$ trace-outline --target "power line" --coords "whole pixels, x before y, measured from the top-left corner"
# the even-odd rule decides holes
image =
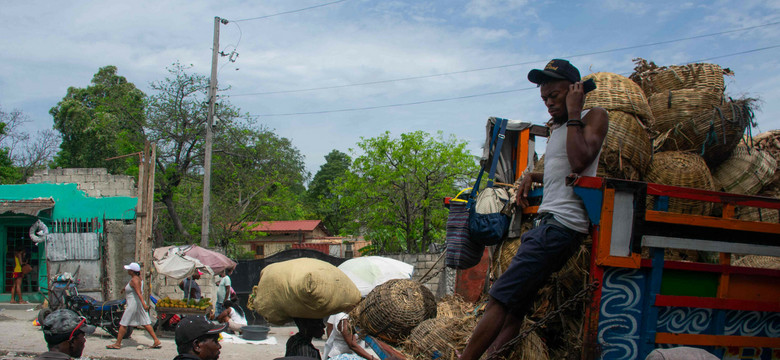
[[[357,86],[373,85],[396,82],[429,78],[452,75],[474,72],[521,66],[546,62],[550,59],[537,60],[494,66],[442,73],[409,77],[350,84],[309,88],[288,90],[248,93],[244,94],[228,94],[224,96],[234,97],[243,96],[253,96],[292,93],[343,88]],[[620,51],[667,44],[702,38],[709,37],[750,30],[758,28],[772,26],[780,24],[780,21],[748,27],[718,32],[694,36],[650,43],[609,49],[592,52],[563,56],[563,58],[574,58]]]
[[[233,22],[238,22],[254,20],[263,19],[277,16],[282,15],[294,13],[327,6],[347,1],[348,0],[340,0],[331,2],[299,9],[282,12],[268,15],[250,18],[235,20],[229,20]]]
[[[505,90],[492,92],[467,95],[455,97],[427,100],[403,103],[363,107],[328,110],[305,112],[266,114],[250,115],[252,117],[277,117],[290,116],[311,115],[368,110],[416,105],[450,101],[503,94],[517,92],[532,90],[538,87],[531,87]],[[716,56],[704,59],[685,62],[685,64],[698,62],[757,52],[776,48],[780,47],[780,43],[776,45],[743,51],[739,52]],[[628,75],[628,73],[622,73],[622,75]]]

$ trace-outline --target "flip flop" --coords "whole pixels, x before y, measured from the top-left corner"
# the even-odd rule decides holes
[[[114,349],[116,350],[121,349],[121,346],[117,346],[116,344],[110,344],[112,345],[108,345],[107,344],[106,349]]]
[[[160,349],[162,348],[162,344],[160,342],[159,344],[153,345],[149,348],[154,349]]]

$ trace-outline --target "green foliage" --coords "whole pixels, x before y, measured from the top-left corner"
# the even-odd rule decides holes
[[[137,165],[137,159],[131,157],[123,160],[107,160],[105,159],[139,151],[143,148],[144,138],[143,127],[145,120],[145,94],[122,76],[117,75],[117,67],[107,66],[99,69],[91,81],[91,85],[85,88],[69,87],[65,96],[50,112],[54,119],[54,127],[62,136],[61,148],[55,159],[55,165],[63,167],[106,167],[110,173],[124,173]]]
[[[467,143],[452,136],[445,138],[440,132],[436,138],[422,131],[401,134],[399,139],[392,139],[388,132],[374,138],[363,139],[357,144],[363,154],[355,159],[350,169],[331,191],[341,200],[340,209],[358,222],[349,222],[354,232],[359,226],[367,230],[366,236],[379,251],[399,251],[414,252],[425,251],[430,243],[443,241],[445,232],[447,211],[442,204],[443,197],[452,196],[473,177],[477,166],[475,159],[466,148]]]
[[[326,228],[334,234],[339,234],[349,220],[345,212],[342,211],[340,198],[334,195],[332,189],[334,182],[343,177],[348,170],[351,164],[351,158],[346,154],[337,150],[332,150],[329,154],[325,156],[326,162],[315,175],[309,186],[306,196],[307,203],[309,207],[314,213],[316,217],[322,220]]]

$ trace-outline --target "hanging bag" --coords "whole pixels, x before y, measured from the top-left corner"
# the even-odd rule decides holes
[[[508,120],[497,118],[493,129],[498,128],[497,141],[491,141],[492,157],[486,188],[479,192],[469,209],[469,239],[474,243],[485,246],[496,245],[503,240],[508,230],[511,219],[508,215],[509,195],[506,190],[494,187],[495,174]],[[479,189],[479,184],[484,171],[483,167],[473,189]]]

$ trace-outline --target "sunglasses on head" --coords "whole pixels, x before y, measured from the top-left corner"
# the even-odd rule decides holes
[[[69,341],[73,339],[74,335],[76,332],[77,331],[86,324],[86,319],[85,317],[81,317],[81,319],[82,319],[72,331],[68,339]]]

